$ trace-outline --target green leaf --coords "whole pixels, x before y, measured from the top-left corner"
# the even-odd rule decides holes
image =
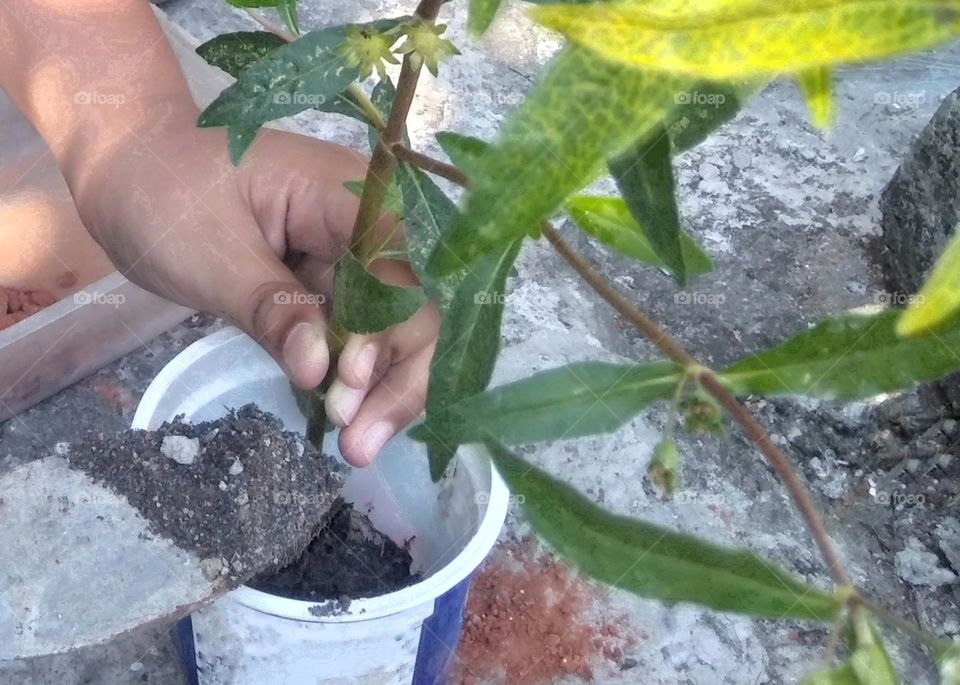
[[[908,51],[926,49],[951,38],[958,30],[959,0],[782,0],[774,4],[764,0],[708,0],[700,3],[679,0],[640,1],[618,3],[542,6],[530,11],[535,20],[609,60],[639,68],[717,80],[796,73],[817,67],[873,60]]]
[[[396,92],[395,87],[388,77],[377,82],[371,93],[370,99],[375,108],[380,112],[383,119],[387,120],[392,107]],[[380,134],[371,123],[369,126],[368,136],[371,152],[375,149],[380,139]],[[406,126],[404,126],[401,137],[402,142],[406,147],[410,148],[410,141]]]
[[[627,206],[639,225],[643,226],[650,244],[656,254],[674,276],[679,285],[684,286],[687,282],[687,269],[681,244],[679,211],[677,207],[671,153],[671,142],[665,127],[657,126],[650,136],[641,140],[620,156],[609,162],[609,169]]]
[[[276,49],[241,71],[236,82],[222,92],[218,98],[201,113],[197,125],[204,127],[244,124],[250,126],[259,126],[268,121],[292,115],[310,108],[321,108],[328,105],[358,77],[358,68],[351,65],[345,51],[341,49],[349,26],[336,26],[306,34],[297,41]],[[401,19],[379,21],[364,25],[379,29],[399,24]]]
[[[887,653],[882,644],[877,642],[857,648],[849,657],[849,664],[860,685],[899,685],[899,679]]]
[[[724,124],[732,120],[746,103],[759,89],[759,83],[737,84],[704,81],[690,85],[689,90],[677,92],[674,98],[676,106],[667,121],[667,126],[675,154],[689,150],[698,145]]]
[[[441,147],[456,167],[470,176],[475,164],[490,147],[489,143],[478,138],[453,132],[440,132],[436,134],[436,138]]]
[[[285,26],[290,32],[296,36],[300,36],[299,19],[297,8],[297,0],[280,0],[277,6],[277,10]]]
[[[655,447],[648,468],[648,477],[653,484],[669,496],[674,493],[678,479],[679,465],[679,452],[676,442],[671,438],[663,438]]]
[[[528,520],[542,538],[587,575],[643,597],[668,602],[692,602],[715,610],[778,618],[794,618],[830,622],[842,603],[838,597],[800,581],[776,565],[748,551],[727,548],[649,523],[611,514],[590,501],[574,489],[520,459],[496,442],[488,442],[488,448],[498,469],[519,501]]]
[[[348,251],[339,260],[336,267],[334,290],[334,319],[348,331],[364,334],[374,333],[406,320],[420,309],[426,299],[421,287],[403,287],[385,284],[367,271],[364,266]]]
[[[520,248],[520,241],[516,241],[501,251],[485,255],[467,270],[445,309],[437,343],[430,367],[426,405],[427,420],[460,400],[483,391],[489,383],[500,347],[500,330],[505,300],[504,295],[506,281]],[[427,443],[431,475],[435,481],[440,479],[462,441],[453,436],[441,437],[427,434],[422,439]]]
[[[901,390],[919,383],[936,379],[960,367],[960,357],[955,350],[960,350],[960,322],[954,320],[948,329],[939,334],[916,339],[905,339],[897,335],[895,330],[900,310],[888,310],[872,315],[852,313],[829,319],[777,346],[734,364],[723,371],[720,378],[739,394],[767,394],[790,393],[827,398],[854,399]]]
[[[654,251],[646,232],[635,220],[622,199],[613,197],[589,196],[575,196],[565,203],[565,209],[573,219],[583,230],[624,255],[659,268],[668,269]],[[686,233],[680,231],[681,250],[688,275],[696,275],[710,272],[713,268],[710,258]]]
[[[652,129],[674,105],[674,95],[686,81],[638,71],[599,60],[583,49],[568,46],[554,59],[523,104],[506,119],[494,144],[468,169],[471,185],[464,212],[431,258],[429,269],[437,275],[449,274],[498,246],[503,247],[538,229],[541,220],[556,209],[570,193],[589,182],[602,169],[605,161],[628,148],[629,144]]]
[[[902,336],[914,336],[926,333],[936,328],[960,309],[960,230],[958,230],[935,265],[930,275],[918,294],[915,302],[904,313],[897,325],[897,332]]]
[[[418,169],[400,162],[395,173],[401,190],[404,209],[403,216],[407,247],[412,268],[430,298],[444,311],[455,296],[456,290],[463,276],[458,273],[437,280],[426,269],[429,256],[436,247],[443,233],[448,229],[457,213],[456,206],[427,174]]]
[[[819,669],[805,677],[799,685],[862,685],[853,669],[849,663],[844,663],[834,669]]]
[[[682,372],[677,365],[667,362],[638,365],[629,365],[598,362],[581,362],[535,374],[527,378],[476,394],[428,415],[426,421],[411,432],[414,439],[466,443],[495,438],[507,444],[516,444],[572,438],[614,431],[635,416],[653,401],[670,397],[682,379]]]
[[[934,655],[938,668],[941,685],[960,685],[960,643],[944,641],[939,648],[934,651]]]
[[[830,128],[834,122],[835,117],[833,95],[833,84],[830,69],[825,67],[820,67],[804,71],[797,75],[797,83],[807,103],[814,125],[822,129]]]
[[[483,34],[487,29],[492,21],[501,3],[501,0],[470,0],[467,26],[470,33],[476,36]]]
[[[404,201],[398,184],[395,177],[387,188],[382,207],[383,212],[391,214],[398,217],[404,217]],[[364,181],[347,181],[342,185],[358,198],[362,197],[364,185]]]
[[[253,142],[260,128],[255,126],[249,127],[240,124],[227,127],[228,152],[232,163],[235,166],[239,165],[243,157]]]
[[[286,44],[284,40],[269,32],[261,31],[259,32],[240,32],[221,35],[214,38],[196,48],[196,52],[208,63],[219,68],[232,76],[237,77],[242,70],[251,64],[261,59],[274,50]]]

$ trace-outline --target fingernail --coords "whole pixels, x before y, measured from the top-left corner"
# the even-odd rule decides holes
[[[365,395],[363,391],[351,388],[338,379],[331,385],[327,395],[327,411],[332,421],[340,427],[346,427],[354,418],[360,406]]]
[[[329,354],[323,325],[304,322],[295,325],[288,334],[283,347],[283,359],[294,379],[299,384],[305,387],[314,387],[322,381],[327,369],[329,361]]]
[[[387,422],[378,422],[369,428],[364,434],[360,441],[363,454],[368,464],[372,463],[378,453],[395,432],[393,426]]]
[[[355,363],[355,374],[364,384],[368,384],[372,375],[378,356],[378,351],[376,346],[372,344],[366,345],[358,352]]]

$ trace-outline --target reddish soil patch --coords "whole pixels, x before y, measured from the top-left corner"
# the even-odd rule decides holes
[[[42,288],[28,289],[5,288],[0,285],[0,331],[19,322],[56,302],[58,298],[50,291]]]
[[[130,413],[135,410],[138,404],[138,400],[128,388],[122,386],[107,378],[103,378],[97,377],[92,380],[92,388],[107,404],[116,409],[118,409],[125,414]]]
[[[460,685],[473,685],[480,682],[516,685],[542,685],[572,674],[590,680],[595,669],[606,661],[625,670],[636,665],[636,660],[624,658],[623,651],[647,635],[629,626],[626,617],[612,613],[602,589],[580,579],[564,564],[545,554],[538,554],[533,543],[527,541],[499,545],[473,578],[464,619],[464,629],[451,682]]]

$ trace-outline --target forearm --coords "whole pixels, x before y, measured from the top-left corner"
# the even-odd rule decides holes
[[[172,118],[192,117],[194,113],[189,90],[174,55],[147,0],[20,0],[0,4],[0,84],[49,145],[75,196],[82,191],[93,170],[112,161],[117,152],[136,140],[148,145],[152,128]]]

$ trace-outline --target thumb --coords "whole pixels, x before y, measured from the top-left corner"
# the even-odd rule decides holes
[[[323,308],[324,296],[310,292],[272,252],[251,260],[248,268],[239,270],[243,283],[223,284],[226,288],[234,287],[224,314],[269,352],[296,385],[304,389],[313,389],[325,378],[329,363],[329,350],[326,337],[328,328]]]

